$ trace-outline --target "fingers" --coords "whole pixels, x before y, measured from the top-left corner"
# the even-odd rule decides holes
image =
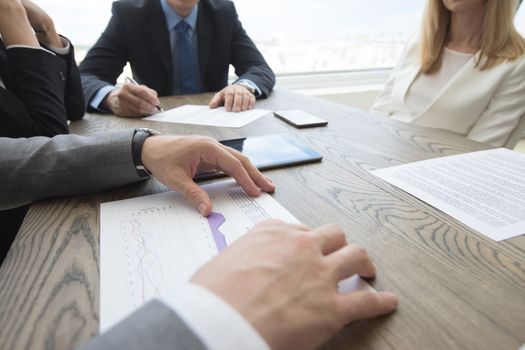
[[[271,193],[275,191],[275,186],[270,179],[263,175],[248,158],[236,150],[229,147],[224,147],[227,151],[240,161],[248,173],[250,177],[259,188],[268,193]]]
[[[233,107],[235,97],[235,93],[233,88],[229,87],[230,88],[226,88],[223,93],[224,97],[224,107],[227,112],[231,112]]]
[[[229,156],[225,156],[218,160],[218,164],[221,170],[222,170],[234,178],[240,186],[244,189],[247,194],[251,196],[256,197],[260,195],[261,188],[257,186],[245,167],[241,161],[227,152],[227,151],[224,152]]]
[[[250,109],[250,101],[252,96],[253,96],[252,94],[248,92],[247,94],[246,91],[243,95],[243,98],[241,108],[242,111],[246,111],[246,110]]]
[[[325,255],[328,255],[346,246],[347,245],[346,236],[339,226],[332,224],[321,226],[312,231],[313,235],[320,239],[322,253]]]
[[[365,249],[359,246],[351,244],[353,245],[347,245],[331,254],[326,257],[328,264],[333,265],[334,276],[337,282],[342,280],[355,274],[358,274],[363,277],[367,278],[371,278],[375,276],[376,272],[375,268]]]
[[[209,196],[206,191],[196,184],[190,177],[186,175],[181,174],[175,177],[177,181],[175,181],[170,185],[174,190],[178,192],[190,202],[194,208],[198,210],[200,214],[206,217],[210,215],[212,211],[212,205],[211,200]]]
[[[214,95],[214,97],[210,100],[209,107],[214,108],[224,105],[225,110],[228,112],[239,112],[248,110],[254,108],[256,100],[255,96],[251,93],[245,87],[237,85],[230,85]]]
[[[242,91],[247,89],[236,87],[234,89],[234,98],[232,110],[234,112],[239,112],[242,110],[244,95],[244,91]]]
[[[137,86],[129,84],[126,84],[122,86],[118,97],[120,101],[120,107],[123,113],[128,115],[137,116],[154,114],[156,111],[156,107],[159,103],[158,97],[155,91],[144,86]]]
[[[250,110],[254,108],[255,106],[256,100],[255,96],[254,96],[250,94],[249,105],[248,109]]]
[[[212,108],[216,108],[220,106],[223,102],[223,96],[222,91],[217,93],[216,93],[211,100],[209,104],[209,107]]]
[[[156,106],[160,104],[157,93],[155,90],[151,89],[144,85],[137,86],[131,85],[129,86],[132,88],[131,92],[135,95],[151,105]]]
[[[358,320],[374,317],[392,312],[398,307],[399,299],[395,294],[388,292],[358,291],[358,292],[347,294],[340,294],[338,297],[340,305],[339,309],[343,312],[343,317],[346,323]]]

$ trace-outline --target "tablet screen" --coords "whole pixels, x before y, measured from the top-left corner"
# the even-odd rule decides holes
[[[258,169],[262,170],[275,168],[321,161],[322,157],[320,154],[288,136],[284,135],[267,135],[265,136],[244,138],[220,141],[223,144],[237,150],[242,153],[250,159],[252,163],[256,165]],[[214,171],[198,172],[194,179],[198,180],[202,180],[220,177],[226,175],[221,172]]]

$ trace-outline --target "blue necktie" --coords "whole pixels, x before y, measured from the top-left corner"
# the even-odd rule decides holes
[[[193,54],[191,43],[188,33],[191,27],[186,21],[182,20],[174,27],[178,34],[178,38],[176,48],[176,52],[174,52],[178,57],[179,68],[174,67],[174,73],[178,73],[180,78],[180,94],[192,94],[200,92],[200,87],[199,76],[197,68],[197,61]]]

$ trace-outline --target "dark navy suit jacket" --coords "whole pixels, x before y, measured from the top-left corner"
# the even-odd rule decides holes
[[[112,16],[106,29],[80,65],[85,101],[89,102],[99,89],[107,85],[114,85],[124,66],[129,61],[136,81],[153,89],[161,96],[171,95],[173,90],[170,40],[166,22],[159,0],[122,0],[113,3]],[[199,65],[203,87],[206,92],[217,91],[227,86],[228,74],[230,63],[234,66],[236,75],[243,79],[249,79],[261,89],[262,97],[268,96],[275,85],[275,78],[274,74],[253,42],[246,33],[239,20],[233,2],[224,0],[199,0],[197,25]]]

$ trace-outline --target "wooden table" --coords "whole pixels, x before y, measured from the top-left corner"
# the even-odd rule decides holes
[[[301,108],[328,120],[328,127],[298,130],[273,117],[266,117],[240,129],[198,127],[92,115],[72,124],[72,132],[84,134],[129,127],[152,127],[168,133],[209,135],[221,139],[277,133],[290,134],[324,155],[324,162],[266,172],[278,186],[274,197],[302,222],[312,226],[334,221],[346,230],[349,241],[367,247],[378,268],[378,277],[372,283],[377,289],[395,291],[401,299],[398,311],[392,315],[351,324],[326,345],[328,349],[518,349],[525,341],[525,236],[498,243],[493,242],[437,210],[371,175],[371,170],[431,158],[484,149],[482,145],[448,133],[416,127],[329,102],[284,91],[277,91],[268,100],[257,102],[260,108],[284,109]],[[97,334],[99,314],[99,203],[153,193],[166,189],[155,181],[151,181],[103,193],[43,201],[33,204],[7,258],[0,270],[0,349],[73,349]],[[167,108],[189,103],[205,105],[211,94],[166,98],[161,103]]]

